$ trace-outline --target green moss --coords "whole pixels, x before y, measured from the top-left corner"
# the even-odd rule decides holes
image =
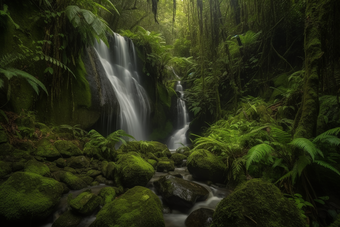
[[[24,170],[25,172],[29,172],[41,175],[42,176],[50,176],[50,170],[46,164],[33,160],[29,160],[25,165],[25,169]]]
[[[161,202],[157,196],[150,190],[144,187],[136,186],[128,191],[122,196],[107,204],[100,210],[95,221],[91,225],[91,227],[165,227],[162,211],[162,207]]]
[[[0,220],[7,221],[10,223],[17,222],[30,222],[39,219],[47,218],[53,211],[55,207],[59,202],[59,200],[63,192],[63,185],[53,179],[44,177],[37,174],[24,172],[16,172],[4,183],[0,187],[0,196],[1,200],[0,207]]]
[[[279,189],[272,184],[263,181],[258,179],[253,179],[241,185],[230,195],[222,200],[219,204],[214,214],[212,227],[222,227],[226,226],[241,227],[251,227],[255,226],[268,227],[276,227],[287,226],[288,222],[290,227],[303,227],[307,224],[302,217],[300,212],[297,208],[294,203],[283,197]]]
[[[71,173],[69,172],[65,172],[63,171],[59,173],[60,175],[60,181],[64,182],[70,189],[77,190],[81,189],[86,187],[87,185],[83,180]]]
[[[192,152],[190,156],[188,157],[187,162],[187,166],[189,171],[193,176],[195,178],[201,180],[210,180],[210,181],[223,183],[226,179],[227,167],[223,162],[223,161],[208,151],[203,149],[199,149]]]
[[[147,162],[151,164],[155,169],[157,165],[157,161],[152,159],[148,159]]]
[[[106,187],[102,189],[101,189],[98,195],[102,198],[102,205],[104,205],[111,202],[115,199],[116,195],[116,192],[114,188],[110,187]]]
[[[160,158],[157,164],[157,171],[160,172],[165,172],[174,171],[175,167],[174,165],[174,161],[167,158],[167,157],[164,157]]]
[[[46,139],[42,139],[39,143],[37,148],[36,155],[38,156],[52,160],[58,159],[60,157],[60,153],[58,151],[52,143]]]
[[[119,156],[119,160],[117,162],[117,167],[119,176],[122,183],[124,187],[126,187],[130,188],[138,185],[145,186],[152,177],[154,173],[154,169],[149,163],[142,159],[138,153],[134,152],[130,152],[130,153],[122,155]]]
[[[74,211],[75,210],[78,213],[84,215],[88,215],[92,213],[101,203],[101,197],[97,196],[94,194],[88,191],[86,191],[79,194],[74,200],[73,198],[70,202],[70,205]]]
[[[54,142],[54,145],[62,156],[64,157],[68,157],[82,155],[82,151],[73,143],[71,141],[63,140],[58,140]]]
[[[171,155],[171,159],[173,160],[175,165],[177,165],[177,166],[182,164],[183,160],[186,159],[187,156],[184,155],[179,153],[175,153]]]

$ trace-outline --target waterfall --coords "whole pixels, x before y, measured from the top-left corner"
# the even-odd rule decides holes
[[[180,81],[177,81],[176,88],[175,87],[176,92],[180,94],[180,95],[177,99],[177,129],[171,136],[168,143],[168,147],[173,150],[188,144],[186,133],[189,128],[189,115],[186,106],[184,99],[183,101],[184,93],[183,88]],[[175,73],[174,71],[174,74],[178,77]]]
[[[137,68],[137,57],[133,42],[129,39],[116,34],[115,34],[112,41],[110,41],[111,53],[107,47],[101,40],[95,47],[99,59],[105,71],[105,73],[111,85],[119,105],[119,113],[116,120],[112,119],[115,115],[116,109],[111,108],[107,117],[103,123],[102,127],[106,127],[106,135],[118,129],[122,129],[126,132],[131,135],[137,140],[147,140],[147,127],[150,110],[149,100],[146,92],[140,83],[139,74]],[[112,129],[113,122],[117,122],[116,127]]]

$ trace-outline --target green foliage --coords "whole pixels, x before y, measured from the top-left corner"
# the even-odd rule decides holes
[[[71,131],[74,137],[75,138],[79,137],[83,137],[85,136],[87,132],[81,128],[79,124],[72,126],[64,124],[65,125],[60,125],[59,127],[63,129],[67,129],[67,130]]]
[[[10,12],[8,11],[8,7],[5,3],[3,6],[3,8],[4,9],[0,10],[0,22],[2,19],[2,17],[7,17],[12,23],[15,27],[16,29],[20,29],[20,26],[14,22],[11,16],[10,17]]]
[[[270,146],[267,144],[260,144],[251,148],[248,152],[246,166],[247,170],[252,163],[253,162],[259,162],[260,160],[269,159],[267,158],[271,159],[271,162],[274,162],[273,161],[270,155],[273,153],[274,149]]]

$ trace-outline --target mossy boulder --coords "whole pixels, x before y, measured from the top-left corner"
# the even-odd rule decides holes
[[[55,162],[57,166],[62,168],[66,167],[67,163],[67,160],[63,158],[60,158],[54,161]]]
[[[52,227],[77,227],[81,221],[83,217],[81,215],[73,214],[75,213],[71,211],[67,211],[61,215],[52,225]]]
[[[99,196],[102,198],[102,205],[104,205],[111,202],[115,199],[116,195],[116,192],[114,188],[112,187],[106,187],[101,189],[98,195]]]
[[[80,178],[73,174],[69,172],[64,171],[60,171],[59,174],[60,181],[65,183],[70,189],[74,190],[78,190],[86,187],[87,186],[86,182],[85,182]]]
[[[65,169],[64,170],[73,174],[76,174],[77,172],[75,169],[67,166],[63,168]]]
[[[183,160],[187,158],[188,157],[184,155],[179,153],[176,153],[172,154],[172,155],[170,159],[173,160],[175,165],[178,166],[182,165],[183,161]]]
[[[149,152],[153,153],[162,152],[165,150],[167,150],[169,151],[168,147],[164,144],[156,141],[147,141],[149,142],[141,141],[130,141],[126,143],[128,144],[122,145],[119,149],[119,151],[124,153],[133,152],[142,153],[144,154]]]
[[[124,154],[119,156],[119,158],[117,162],[117,168],[119,176],[120,179],[124,187],[131,188],[135,186],[145,186],[149,181],[152,177],[154,173],[154,168],[147,162],[143,159],[142,159],[138,153],[134,152],[129,152],[131,153]]]
[[[87,143],[86,143],[83,150],[84,155],[89,156],[87,157],[92,157],[99,160],[104,160],[104,158],[101,154],[101,150],[98,146],[94,145],[91,141]]]
[[[96,219],[89,227],[110,227],[114,226],[125,227],[165,227],[162,211],[162,206],[158,196],[153,193],[150,189],[141,186],[137,186],[129,190],[120,197],[111,202],[106,204],[99,212]]]
[[[209,180],[214,182],[223,183],[225,182],[226,178],[227,171],[227,167],[220,158],[219,158],[208,151],[203,149],[199,149],[192,152],[190,156],[188,157],[187,162],[187,167],[189,171],[195,179],[200,180]]]
[[[70,203],[71,208],[78,213],[82,215],[89,215],[100,205],[102,200],[101,197],[98,196],[94,194],[90,191],[85,191],[80,194],[74,199],[71,200]]]
[[[39,162],[35,160],[29,160],[25,165],[24,171],[38,174],[42,176],[50,176],[50,170],[48,166],[43,163]]]
[[[88,159],[84,156],[75,156],[77,157],[72,157],[67,160],[67,164],[69,167],[76,168],[88,168],[90,165],[90,163]]]
[[[155,169],[157,166],[157,161],[152,159],[148,159],[147,162],[153,166]]]
[[[175,169],[174,161],[169,159],[165,157],[161,157],[163,158],[160,158],[157,164],[157,171],[160,172],[165,172],[174,171]]]
[[[11,173],[12,171],[11,163],[2,161],[0,161],[0,178],[2,178]]]
[[[207,189],[200,185],[171,175],[166,176],[162,177],[157,181],[154,182],[155,187],[158,192],[162,195],[164,201],[171,205],[178,207],[191,207],[198,201],[202,201],[208,198],[209,193]]]
[[[35,154],[36,155],[47,159],[52,161],[57,159],[61,156],[59,152],[55,147],[50,141],[46,139],[42,139],[37,146],[37,150]]]
[[[101,171],[97,170],[90,170],[85,174],[91,177],[95,177],[101,174]]]
[[[91,177],[85,174],[79,174],[78,177],[84,181],[87,185],[91,185],[91,183],[92,183],[94,179]]]
[[[64,157],[79,156],[83,154],[83,153],[75,144],[70,141],[64,140],[58,140],[54,142],[54,145],[62,156]]]
[[[105,177],[105,178],[113,180],[115,179],[115,177],[117,170],[117,165],[113,162],[108,162],[104,161],[102,164],[102,172]]]
[[[4,183],[0,187],[0,196],[1,200],[0,207],[0,223],[4,224],[5,223],[31,223],[34,221],[44,219],[50,215],[51,215],[59,201],[63,192],[63,185],[54,179],[44,177],[35,173],[23,172],[16,172]]]
[[[286,226],[288,222],[290,227],[301,227],[306,226],[306,222],[302,217],[301,213],[293,202],[284,197],[277,187],[260,179],[253,179],[238,186],[232,194],[222,200],[217,207],[214,214],[212,227],[222,227],[226,226],[241,227],[252,227],[259,226],[263,227]]]

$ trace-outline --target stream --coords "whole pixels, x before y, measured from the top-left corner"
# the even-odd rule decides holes
[[[185,221],[189,214],[194,211],[200,208],[206,208],[215,209],[220,201],[229,194],[229,193],[225,186],[221,185],[213,185],[209,186],[201,182],[195,181],[192,178],[192,176],[189,172],[186,167],[182,167],[178,168],[175,168],[175,170],[168,173],[156,172],[152,178],[149,182],[146,187],[153,191],[160,199],[162,202],[162,197],[158,195],[154,187],[154,182],[161,178],[163,176],[170,174],[174,175],[179,174],[186,180],[194,182],[201,185],[206,188],[209,192],[209,196],[205,201],[197,202],[192,208],[188,209],[182,209],[178,208],[176,209],[172,209],[165,204],[163,204],[163,212],[165,227],[185,227]],[[53,222],[63,213],[68,210],[68,199],[71,194],[74,198],[82,192],[91,189],[92,193],[98,194],[101,189],[105,187],[109,187],[108,185],[102,184],[101,185],[88,187],[80,190],[75,190],[71,191],[67,194],[63,195],[61,199],[58,207],[56,212],[49,218],[48,223],[38,226],[41,227],[52,227]],[[77,227],[89,227],[96,217],[95,216],[99,209],[90,216],[85,217],[82,221]],[[186,160],[182,161],[185,163]]]

